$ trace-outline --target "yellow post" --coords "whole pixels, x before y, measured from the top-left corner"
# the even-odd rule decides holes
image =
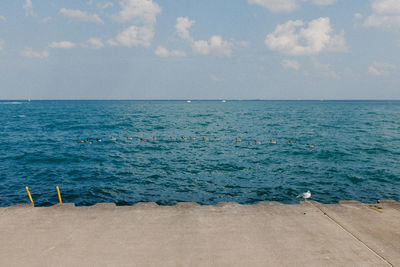
[[[59,204],[62,204],[62,201],[60,191],[58,186],[56,186],[58,196],[59,202]]]
[[[29,190],[27,186],[26,185],[26,190],[29,198],[32,205],[34,205],[34,203]]]

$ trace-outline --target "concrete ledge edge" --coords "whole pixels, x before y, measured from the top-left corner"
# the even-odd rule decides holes
[[[280,202],[272,201],[261,201],[257,203],[253,204],[241,204],[237,202],[220,202],[214,205],[203,205],[196,202],[179,202],[174,205],[160,205],[155,202],[139,202],[132,205],[117,206],[115,203],[98,203],[94,205],[88,206],[77,206],[73,203],[69,203],[57,204],[50,206],[43,207],[43,206],[38,207],[31,204],[18,204],[10,206],[1,206],[0,209],[7,208],[7,209],[28,208],[76,208],[118,208],[133,207],[138,208],[145,207],[147,208],[154,207],[152,208],[163,207],[192,208],[193,207],[205,207],[209,206],[220,207],[227,207],[250,206],[248,207],[257,206],[263,207],[274,206],[280,206],[285,205],[289,206],[294,205],[302,205],[308,202],[319,205],[326,205],[325,204],[312,200],[307,201],[301,201],[298,203],[289,204],[285,204]],[[400,205],[400,202],[393,200],[379,200],[375,203],[365,203],[357,201],[351,200],[344,200],[337,203],[328,203],[327,205],[335,204],[344,205],[359,205],[382,204],[391,204]]]

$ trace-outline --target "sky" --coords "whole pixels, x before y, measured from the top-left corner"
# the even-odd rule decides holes
[[[243,99],[400,99],[400,0],[172,0],[1,0],[0,5],[0,99]]]

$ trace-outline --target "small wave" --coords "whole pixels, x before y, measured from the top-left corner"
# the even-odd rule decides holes
[[[14,105],[18,104],[22,104],[25,102],[0,102],[0,104],[4,104],[7,105],[5,104]]]

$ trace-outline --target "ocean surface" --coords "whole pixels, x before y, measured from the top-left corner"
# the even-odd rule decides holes
[[[220,101],[147,101],[0,101],[0,207],[29,202],[25,189],[28,185],[36,206],[46,206],[58,203],[55,186],[60,186],[63,201],[83,205],[91,205],[101,202],[112,202],[118,205],[129,205],[142,201],[153,201],[163,205],[172,205],[182,201],[193,201],[202,204],[213,204],[223,201],[234,201],[245,204],[256,203],[260,201],[278,201],[284,203],[296,203],[298,194],[310,189],[313,199],[325,203],[334,203],[340,200],[356,200],[366,202],[375,202],[379,199],[392,199],[400,201],[400,101],[228,101],[224,103]]]

